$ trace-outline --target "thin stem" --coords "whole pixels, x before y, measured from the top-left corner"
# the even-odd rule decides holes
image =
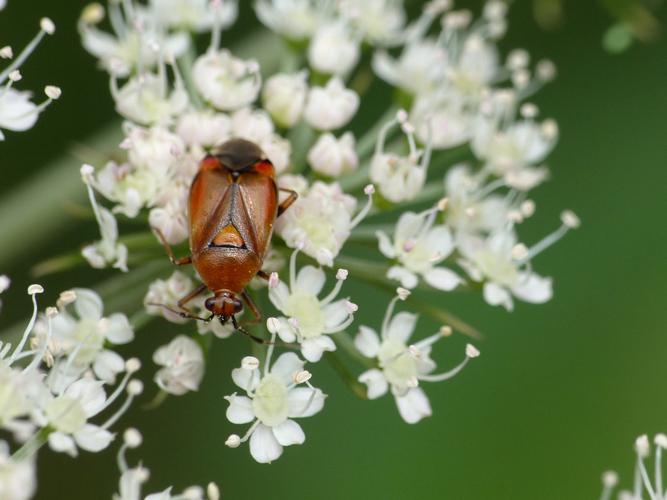
[[[47,427],[41,429],[27,441],[17,451],[12,454],[12,460],[18,462],[29,459],[33,456],[36,451],[47,442],[49,434],[51,433],[51,429]]]

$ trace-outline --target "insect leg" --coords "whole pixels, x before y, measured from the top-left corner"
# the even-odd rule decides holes
[[[257,343],[262,344],[269,345],[272,343],[265,339],[256,336],[252,334],[239,325],[235,317],[236,316],[231,316],[231,318],[234,328],[241,333],[247,336],[252,340]]]
[[[269,281],[270,277],[270,274],[264,271],[261,270],[257,272],[256,276],[263,279],[267,281]]]
[[[180,299],[177,303],[178,307],[187,310],[184,306],[190,301],[207,289],[207,287],[205,284],[201,284],[201,285],[190,292],[185,296]]]
[[[178,266],[190,264],[192,261],[190,256],[183,257],[177,259],[174,255],[171,246],[167,242],[163,234],[158,228],[152,227],[154,233],[160,241],[164,248],[170,260],[173,264]]]
[[[244,290],[241,295],[244,301],[248,307],[255,317],[255,319],[247,323],[259,323],[262,319],[262,313],[253,301],[249,294]]]
[[[298,199],[298,194],[296,191],[284,188],[279,188],[279,191],[287,192],[289,195],[278,207],[277,218]]]
[[[173,313],[178,315],[183,318],[193,319],[200,320],[206,322],[210,322],[214,317],[213,313],[209,318],[204,318],[196,315],[186,308],[181,306],[183,310],[177,310],[172,308],[167,305],[158,303],[147,303],[146,305],[161,307]]]

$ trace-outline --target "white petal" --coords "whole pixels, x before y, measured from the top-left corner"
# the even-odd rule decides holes
[[[273,433],[279,443],[283,446],[288,446],[296,444],[302,444],[305,440],[305,435],[300,425],[293,420],[288,419],[280,425],[273,427]]]
[[[245,391],[250,391],[254,390],[257,386],[260,378],[257,370],[249,370],[242,368],[236,368],[232,370],[232,378],[236,385]]]
[[[407,343],[415,328],[418,317],[418,315],[403,311],[395,315],[389,324],[387,332],[382,333],[388,338],[400,342],[404,344]]]
[[[3,88],[0,94],[0,127],[10,130],[17,131],[24,131],[32,127],[36,122],[38,117],[37,106],[30,101],[31,93],[19,91],[11,88],[7,89]]]
[[[511,312],[513,308],[513,302],[510,293],[504,288],[492,282],[488,282],[484,284],[483,293],[485,301],[490,305],[501,305]]]
[[[303,387],[297,387],[289,391],[287,396],[288,410],[288,416],[292,418],[307,417],[311,416],[317,413],[323,408],[325,397],[321,390]]]
[[[396,225],[394,236],[395,241],[398,245],[402,245],[406,241],[419,233],[424,221],[423,217],[413,212],[404,212],[399,218]]]
[[[90,417],[95,415],[103,409],[106,401],[106,396],[102,382],[83,378],[76,381],[69,386],[65,392],[66,395],[78,400],[87,416]]]
[[[124,314],[114,313],[108,317],[105,323],[106,328],[105,332],[105,336],[112,344],[124,344],[130,342],[134,339],[134,333],[128,319]]]
[[[275,288],[269,288],[269,298],[273,305],[279,310],[284,313],[286,306],[290,296],[289,289],[286,284],[281,281]]]
[[[380,345],[379,337],[375,330],[365,326],[360,326],[359,331],[355,337],[354,344],[358,351],[362,353],[365,356],[371,358],[376,357],[379,351]]]
[[[387,258],[394,258],[396,255],[394,247],[389,238],[383,231],[376,231],[376,237],[378,238],[379,248],[380,252]]]
[[[303,369],[304,363],[294,352],[288,352],[280,355],[270,368],[270,372],[280,377],[286,385],[293,383],[293,374]]]
[[[512,292],[517,298],[530,303],[544,303],[550,300],[553,294],[552,287],[552,279],[540,277],[538,274],[524,272],[519,274],[517,282],[512,288]]]
[[[98,426],[91,424],[85,424],[83,428],[74,433],[74,438],[77,444],[83,449],[92,452],[98,452],[108,447],[108,446],[114,438],[114,435],[108,431]]]
[[[450,291],[457,287],[461,283],[461,279],[455,272],[443,267],[437,267],[429,270],[422,275],[425,281],[434,288],[445,291]]]
[[[319,336],[305,340],[301,344],[301,352],[305,359],[311,362],[316,362],[320,360],[324,351],[336,351],[336,346],[332,339],[326,335],[321,335]]]
[[[390,279],[400,281],[401,285],[405,288],[411,289],[415,288],[418,284],[418,279],[417,275],[416,275],[405,268],[400,266],[392,266],[387,272],[386,276]]]
[[[170,487],[165,490],[161,492],[157,493],[150,494],[146,496],[144,500],[170,500],[173,498],[171,494],[172,487]],[[128,500],[135,500],[131,496]],[[124,496],[121,500],[125,500]],[[139,499],[138,495],[136,499]]]
[[[74,440],[69,436],[61,432],[51,432],[48,437],[48,442],[51,449],[57,452],[64,452],[68,454],[73,457],[77,456],[77,449],[75,445]]]
[[[113,351],[107,350],[102,350],[97,356],[93,365],[93,370],[99,379],[108,384],[113,384],[116,378],[116,374],[123,372],[125,368],[125,363],[122,357]]]
[[[427,248],[435,254],[436,252],[439,256],[439,260],[443,260],[450,255],[454,248],[454,243],[453,238],[448,228],[444,226],[436,226],[430,230],[424,238],[424,242]]]
[[[97,320],[102,317],[103,305],[102,301],[98,294],[92,290],[77,288],[74,290],[76,294],[76,299],[74,303],[75,310],[80,318],[85,318]]]
[[[231,423],[242,424],[252,422],[255,418],[252,407],[252,401],[250,398],[243,396],[236,396],[236,394],[224,397],[229,402],[229,406],[226,411],[227,418]]]
[[[250,453],[255,460],[260,463],[269,463],[279,458],[282,453],[282,447],[275,437],[271,429],[263,424],[259,424],[252,434],[250,440]]]
[[[306,266],[301,269],[297,275],[294,287],[296,289],[302,290],[315,296],[319,295],[324,285],[326,279],[325,272],[318,268],[311,266]]]
[[[327,305],[322,308],[322,313],[324,317],[324,321],[325,331],[331,332],[338,331],[339,326],[347,320],[350,315],[348,311],[346,303],[347,301],[343,299]]]
[[[288,343],[292,343],[296,341],[296,335],[294,329],[290,326],[285,318],[279,318],[280,322],[280,327],[277,333],[281,340]]]
[[[388,383],[382,372],[378,369],[370,369],[360,375],[358,380],[367,386],[367,395],[369,399],[375,399],[380,397],[388,391]]]
[[[407,423],[412,424],[419,422],[422,418],[430,416],[432,413],[429,401],[422,389],[418,387],[409,390],[403,395],[399,396],[395,394],[395,398],[398,409],[401,416]]]

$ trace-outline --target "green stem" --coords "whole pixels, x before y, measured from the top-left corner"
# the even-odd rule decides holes
[[[51,429],[47,427],[41,429],[23,444],[24,445],[12,454],[12,460],[18,462],[29,459],[47,442],[49,434],[51,433]]]
[[[365,357],[357,350],[351,337],[342,331],[341,333],[331,336],[337,346],[356,361],[367,368],[377,368],[377,364],[373,359]]]
[[[358,381],[345,365],[335,352],[325,352],[324,357],[336,371],[345,383],[352,391],[355,395],[361,399],[368,399],[366,387]]]

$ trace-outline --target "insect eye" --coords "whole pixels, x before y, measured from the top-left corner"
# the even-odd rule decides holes
[[[215,297],[210,297],[206,299],[204,305],[206,309],[212,312],[214,311],[216,300],[215,302]]]

